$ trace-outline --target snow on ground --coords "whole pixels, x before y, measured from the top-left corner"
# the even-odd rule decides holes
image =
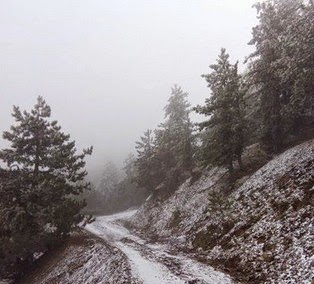
[[[135,214],[137,210],[128,210],[126,211],[111,215],[101,216],[97,217],[95,222],[86,226],[86,229],[90,232],[104,239],[109,242],[118,241],[126,237],[135,239],[140,241],[140,239],[130,234],[129,230],[124,227],[120,224],[116,223],[116,220],[127,220],[131,218]]]
[[[87,284],[106,283],[119,284],[128,283],[137,284],[138,282],[132,280],[130,270],[130,266],[124,254],[117,250],[115,250],[104,241],[86,232],[72,235],[65,245],[61,248],[57,248],[41,258],[35,268],[27,277],[18,283],[25,284]]]
[[[132,271],[135,277],[143,281],[143,283],[157,284],[164,283],[175,283],[180,284],[185,282],[175,275],[170,272],[164,265],[156,262],[151,261],[142,256],[140,252],[133,248],[120,242],[116,244],[118,248],[125,253],[130,262]]]
[[[204,214],[208,204],[208,191],[220,184],[221,180],[225,179],[228,170],[221,168],[214,168],[205,174],[195,183],[191,185],[188,179],[170,198],[163,202],[156,203],[151,199],[142,206],[131,219],[132,225],[142,230],[143,229],[154,235],[161,237],[171,238],[175,235],[177,239],[185,243],[186,235],[190,230],[195,230],[194,226],[202,219],[206,219],[206,214]],[[176,211],[178,214],[176,222],[173,222]]]
[[[174,254],[165,246],[149,244],[144,240],[133,234],[123,226],[123,221],[129,220],[137,211],[133,210],[112,215],[97,217],[94,223],[85,226],[88,231],[104,239],[111,245],[125,254],[131,267],[132,278],[143,284],[162,284],[199,283],[218,284],[233,283],[233,281],[227,276],[206,265],[200,263],[178,252]]]
[[[25,284],[64,283],[92,284],[101,283],[162,284],[179,283],[218,284],[233,283],[230,277],[214,269],[191,258],[191,253],[204,261],[212,263],[218,267],[227,269],[246,283],[255,283],[306,284],[311,283],[313,268],[314,236],[313,232],[314,216],[313,204],[314,180],[314,139],[295,147],[276,157],[250,177],[230,194],[234,202],[226,219],[206,212],[209,192],[214,189],[220,189],[226,186],[226,170],[219,168],[212,169],[198,181],[191,185],[188,180],[168,199],[163,201],[149,200],[138,210],[132,210],[108,216],[100,216],[91,224],[87,225],[86,229],[96,236],[87,235],[81,240],[72,241],[37,273],[27,282],[20,282]],[[145,237],[139,237],[125,227],[126,222],[144,233]],[[147,232],[159,240],[164,243],[152,243],[147,240]],[[188,249],[190,254],[185,253]]]
[[[131,225],[144,234],[156,239],[173,243],[172,247],[180,249],[187,249],[218,267],[227,269],[235,276],[248,283],[298,283],[307,284],[311,282],[313,274],[314,233],[314,139],[290,149],[276,157],[252,175],[245,178],[232,192],[229,197],[233,201],[231,207],[225,212],[225,216],[206,211],[209,203],[208,196],[211,191],[230,187],[226,178],[226,170],[222,168],[213,168],[206,173],[197,181],[193,184],[188,180],[166,200],[148,200],[136,213],[130,220]]]

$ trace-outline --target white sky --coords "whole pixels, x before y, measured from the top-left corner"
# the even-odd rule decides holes
[[[251,29],[256,23],[256,13],[252,5],[256,2],[249,0],[156,0],[152,1],[141,0],[0,0],[0,132],[7,130],[14,120],[10,115],[13,104],[18,105],[23,109],[29,109],[35,103],[37,95],[42,95],[52,108],[52,117],[58,120],[62,127],[77,142],[78,148],[94,145],[94,156],[88,160],[90,168],[103,164],[104,160],[109,158],[120,163],[134,147],[134,143],[147,128],[155,128],[163,119],[163,108],[169,96],[171,86],[176,83],[190,94],[189,100],[193,105],[202,104],[209,94],[205,80],[199,75],[210,72],[208,66],[215,61],[221,47],[225,47],[230,54],[233,61],[238,60],[242,61],[253,49],[246,44],[251,38]],[[0,138],[0,148],[7,144]]]

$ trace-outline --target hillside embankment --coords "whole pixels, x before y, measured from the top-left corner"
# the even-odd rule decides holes
[[[246,283],[311,283],[313,273],[314,257],[314,236],[313,232],[314,216],[314,140],[310,140],[292,148],[279,155],[274,157],[257,171],[230,183],[230,179],[226,170],[222,168],[214,168],[203,174],[199,180],[193,183],[189,179],[167,199],[151,198],[142,206],[130,221],[130,225],[136,230],[153,240],[169,242],[180,249],[191,253],[203,261],[228,272],[239,280]]]

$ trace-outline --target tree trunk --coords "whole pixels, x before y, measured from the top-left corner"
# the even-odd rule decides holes
[[[228,167],[229,173],[233,173],[234,168],[233,167],[233,163],[231,159],[229,162],[229,166]]]
[[[34,177],[33,184],[39,173],[39,158],[40,138],[41,133],[37,128],[34,133],[36,141],[35,146],[35,159],[34,164],[35,162],[34,169],[34,174],[33,172]],[[36,118],[38,122],[39,120],[39,114],[38,112]]]
[[[36,142],[35,157],[34,165],[34,169],[33,176],[34,174],[34,178],[35,180],[38,175],[39,171],[39,164],[40,162],[39,157],[40,159],[39,155],[39,151],[40,143],[38,139]]]
[[[38,176],[39,168],[39,158],[36,153],[35,163],[34,172],[34,177],[36,178]]]
[[[241,170],[243,169],[242,157],[240,153],[238,156],[238,163]]]

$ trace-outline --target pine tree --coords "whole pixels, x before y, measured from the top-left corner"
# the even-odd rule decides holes
[[[234,66],[229,63],[229,56],[224,48],[222,49],[216,64],[210,65],[212,73],[203,76],[206,80],[212,92],[211,97],[205,100],[205,106],[196,106],[195,112],[209,116],[209,119],[199,124],[201,130],[205,129],[207,133],[203,142],[203,147],[205,164],[209,163],[228,166],[230,172],[233,172],[233,159],[237,158],[241,168],[242,164],[241,157],[244,145],[244,126],[245,124],[243,110],[243,95],[240,88],[240,78],[237,71],[237,62]]]
[[[126,179],[131,183],[133,183],[134,182],[137,175],[136,162],[136,158],[134,154],[133,153],[129,153],[129,154],[125,160],[124,161],[124,165],[123,169],[126,175]]]
[[[301,128],[308,116],[313,116],[314,111],[313,108],[314,103],[313,99],[314,77],[313,65],[314,59],[314,12],[313,7],[308,1],[294,0],[285,1],[281,0],[273,0],[255,4],[257,11],[259,20],[259,24],[253,28],[253,37],[250,44],[255,45],[256,49],[249,57],[250,62],[249,67],[249,71],[250,82],[257,91],[261,101],[260,112],[263,116],[262,121],[262,132],[261,139],[263,143],[275,152],[280,151],[287,136]]]
[[[257,58],[250,63],[251,76],[253,84],[257,86],[261,99],[261,113],[263,114],[262,133],[261,138],[263,143],[272,147],[276,152],[282,147],[283,135],[283,124],[281,111],[282,105],[282,91],[280,81],[277,70],[280,67],[274,64],[280,57],[279,36],[281,31],[284,27],[282,26],[280,21],[273,6],[266,3],[256,5],[259,15],[260,24],[253,29],[253,38],[249,44],[255,44],[256,50],[252,55],[251,53],[250,58]]]
[[[118,189],[121,178],[119,170],[116,166],[112,161],[107,161],[105,164],[103,172],[98,185],[96,188],[97,193],[95,196],[99,195],[98,196],[100,203],[100,207],[99,209],[103,212],[109,213],[113,212],[116,205],[112,202],[116,197],[119,194]]]
[[[165,117],[166,121],[161,125],[164,137],[162,142],[167,149],[172,153],[174,161],[174,166],[182,168],[183,172],[185,170],[191,170],[193,166],[193,161],[192,157],[193,153],[193,146],[192,125],[189,118],[190,109],[190,105],[188,101],[187,102],[188,93],[184,92],[181,87],[175,85],[171,90],[171,94],[167,104],[164,109],[165,111]]]
[[[187,177],[186,173],[191,172],[193,165],[193,144],[192,125],[189,119],[190,105],[187,100],[188,94],[179,87],[175,85],[172,89],[168,103],[165,107],[165,122],[159,125],[159,128],[154,131],[154,139],[152,138],[153,132],[148,130],[137,144],[136,148],[138,153],[136,162],[138,186],[148,188],[152,190],[161,185],[168,191],[175,190],[182,178]]]
[[[158,161],[155,156],[155,142],[153,136],[152,130],[148,130],[144,132],[144,135],[140,137],[140,141],[136,142],[137,157],[135,163],[137,176],[136,179],[137,186],[145,188],[149,191],[153,191],[159,183],[162,178],[160,175],[160,165]]]
[[[306,124],[308,119],[313,120],[314,114],[314,97],[313,93],[314,87],[314,6],[307,1],[296,0],[282,1],[272,1],[273,8],[277,11],[278,18],[282,21],[283,28],[280,35],[281,41],[280,40],[281,55],[276,65],[284,67],[278,70],[281,80],[281,84],[284,90],[285,98],[282,110],[282,114],[284,122],[284,131],[286,135],[293,133],[297,133]]]
[[[181,88],[175,85],[171,90],[171,94],[168,100],[168,104],[164,107],[165,113],[165,120],[155,131],[155,157],[159,163],[159,168],[162,186],[166,193],[173,191],[177,188],[181,181],[187,178],[191,174],[193,166],[193,144],[192,125],[189,119],[190,105],[187,100],[188,93],[184,92]]]
[[[1,196],[10,196],[10,201],[1,201],[0,205],[2,225],[10,240],[3,240],[1,250],[7,245],[12,246],[15,250],[14,258],[32,257],[32,252],[39,244],[43,244],[49,235],[56,237],[65,236],[81,219],[80,211],[84,204],[75,197],[90,186],[83,180],[87,173],[84,169],[85,164],[84,157],[91,154],[92,148],[84,150],[82,154],[76,154],[75,142],[70,140],[70,136],[63,133],[57,121],[50,121],[51,110],[42,97],[38,97],[37,103],[30,112],[21,112],[19,108],[14,106],[12,115],[15,119],[15,125],[10,130],[3,133],[3,138],[9,141],[11,147],[0,151],[0,157],[10,170],[8,174],[8,181],[1,186]]]
[[[120,176],[119,171],[117,167],[112,161],[109,161],[105,163],[105,164],[102,176],[99,183],[97,187],[97,190],[103,194],[104,196],[109,195],[113,192],[120,180]]]

